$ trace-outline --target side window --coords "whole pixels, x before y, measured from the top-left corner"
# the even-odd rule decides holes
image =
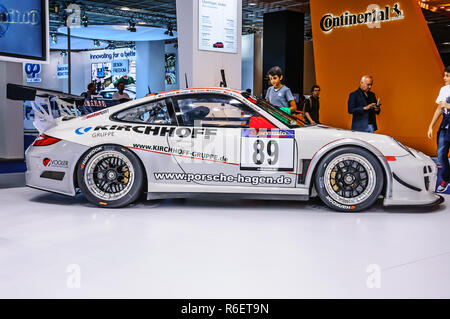
[[[167,105],[165,100],[159,100],[127,109],[123,111],[116,114],[115,117],[118,120],[122,121],[138,123],[155,124],[172,124]]]
[[[236,99],[230,96],[209,94],[202,95],[188,95],[180,97],[177,100],[178,106],[180,110],[183,124],[187,126],[192,126],[196,124],[204,126],[215,126],[238,127],[248,127],[250,118],[256,115],[256,113]]]

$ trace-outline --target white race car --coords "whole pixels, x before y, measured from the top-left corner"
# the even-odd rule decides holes
[[[34,123],[42,134],[26,152],[26,182],[28,186],[71,196],[76,195],[79,189],[92,204],[104,207],[123,207],[137,200],[144,194],[150,199],[211,196],[284,200],[306,200],[317,195],[330,208],[340,211],[360,211],[368,208],[380,197],[385,205],[411,205],[428,206],[441,204],[444,198],[434,193],[437,169],[432,159],[424,154],[404,146],[390,136],[356,132],[319,125],[307,126],[300,120],[290,116],[262,100],[243,92],[224,88],[184,89],[157,94],[102,110],[82,117],[77,116],[76,105],[84,102],[78,97],[50,91],[9,84],[8,95],[10,99],[31,101],[38,117]],[[51,113],[46,105],[56,104]]]

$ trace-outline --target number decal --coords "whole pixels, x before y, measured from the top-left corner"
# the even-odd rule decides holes
[[[253,146],[254,148],[253,161],[256,165],[260,165],[263,164],[264,160],[264,153],[263,151],[264,147],[264,142],[260,140],[256,140]]]
[[[271,165],[275,165],[278,163],[279,153],[279,146],[277,141],[275,140],[270,140],[267,146],[267,152],[268,154],[271,158],[268,159],[268,164]],[[273,152],[272,149],[272,145],[273,147]]]
[[[295,137],[295,132],[292,130],[280,130],[276,129],[268,130],[243,129],[241,135],[241,157],[240,170],[270,171],[295,171],[294,159],[295,157],[294,149]],[[281,152],[283,156],[280,155]]]
[[[265,159],[265,145],[263,141],[261,140],[256,140],[254,143],[253,147],[254,151],[253,156],[253,160],[254,164],[258,165],[262,165],[264,163]],[[267,159],[267,163],[270,165],[275,165],[278,163],[279,153],[279,146],[276,140],[270,140],[267,145],[266,151],[269,158]]]

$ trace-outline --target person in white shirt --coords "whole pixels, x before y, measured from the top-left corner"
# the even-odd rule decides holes
[[[441,168],[438,178],[442,181],[441,182],[436,191],[439,192],[444,192],[446,191],[450,181],[450,167],[448,159],[448,154],[450,146],[450,66],[447,66],[444,73],[444,79],[445,85],[441,89],[438,97],[436,100],[437,108],[428,129],[428,138],[433,138],[433,127],[442,113],[443,117],[437,136],[437,141],[438,147],[437,154],[438,164]]]
[[[115,92],[113,95],[113,101],[119,101],[123,102],[126,100],[131,100],[131,99],[128,94],[124,92],[125,86],[124,82],[119,82],[118,87],[118,92]]]

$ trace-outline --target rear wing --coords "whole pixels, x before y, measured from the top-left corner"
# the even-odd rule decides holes
[[[8,83],[7,86],[7,98],[11,100],[29,102],[34,112],[35,116],[33,124],[40,134],[57,125],[56,119],[60,117],[69,117],[71,118],[79,116],[77,106],[82,106],[84,103],[84,97],[68,94],[62,92],[31,87]]]

